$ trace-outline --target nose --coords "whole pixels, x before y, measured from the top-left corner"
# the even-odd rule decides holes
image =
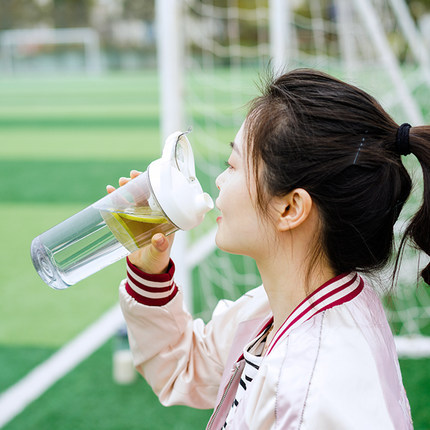
[[[222,181],[222,177],[224,172],[220,173],[222,174],[219,174],[215,181],[216,187],[220,190],[221,183]]]

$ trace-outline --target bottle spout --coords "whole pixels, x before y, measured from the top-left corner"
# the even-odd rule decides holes
[[[197,195],[195,201],[195,212],[202,216],[214,208],[214,204],[212,199],[209,194],[205,193],[200,193],[202,194]]]

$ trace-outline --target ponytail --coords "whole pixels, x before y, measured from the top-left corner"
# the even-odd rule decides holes
[[[409,134],[410,152],[415,155],[421,166],[423,174],[423,198],[421,206],[413,217],[406,229],[402,239],[399,254],[400,256],[407,241],[411,240],[415,247],[423,251],[430,256],[430,126],[411,127]],[[426,283],[430,286],[430,263],[421,271],[421,276]],[[397,260],[396,268],[399,266]]]

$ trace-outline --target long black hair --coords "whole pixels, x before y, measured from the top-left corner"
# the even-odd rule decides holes
[[[321,229],[311,254],[313,262],[323,255],[337,275],[355,270],[369,273],[386,265],[392,255],[394,240],[393,227],[411,191],[412,181],[403,164],[396,145],[396,136],[399,126],[373,97],[360,89],[321,72],[309,69],[298,69],[271,80],[265,85],[262,95],[253,100],[246,121],[247,154],[257,178],[257,204],[263,213],[271,196],[284,196],[295,188],[303,188],[308,192],[317,206],[320,215]],[[420,161],[424,175],[424,197],[422,206],[410,221],[402,241],[402,248],[409,237],[417,247],[430,254],[430,126],[410,128],[410,150]],[[430,264],[422,273],[424,280],[430,285]]]

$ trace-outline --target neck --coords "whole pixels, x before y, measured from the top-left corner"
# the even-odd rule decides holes
[[[307,248],[301,251],[295,247],[294,250],[276,249],[276,252],[269,258],[257,261],[257,265],[266,291],[273,314],[274,320],[274,327],[273,334],[277,331],[283,323],[298,305],[302,301],[315,290],[320,286],[335,276],[334,272],[327,264],[319,263],[308,273],[308,265],[306,264]]]

